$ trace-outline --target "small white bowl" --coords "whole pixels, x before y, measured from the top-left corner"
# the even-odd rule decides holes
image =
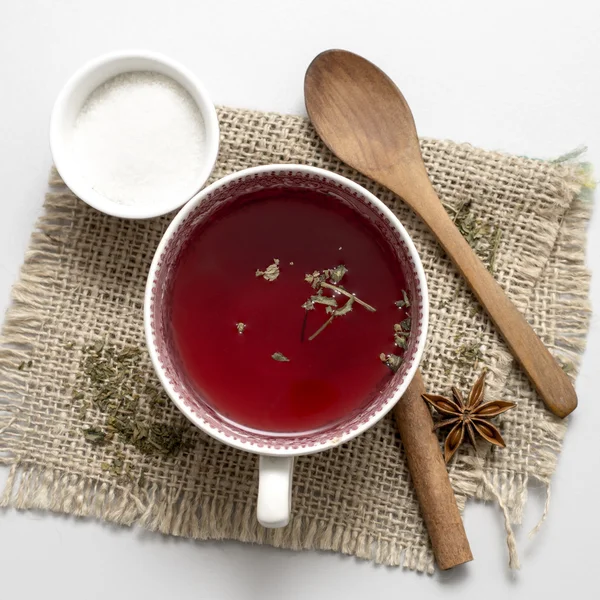
[[[142,50],[130,50],[106,54],[87,63],[72,76],[60,92],[52,111],[50,126],[50,141],[51,151],[57,170],[68,187],[81,199],[94,208],[107,214],[123,218],[140,219],[152,218],[178,209],[193,197],[207,181],[216,161],[219,148],[219,125],[215,108],[202,84],[189,70],[173,60],[159,54]],[[77,117],[90,94],[106,81],[120,74],[137,71],[151,71],[170,77],[187,91],[197,105],[204,121],[206,153],[203,160],[203,164],[195,182],[195,189],[184,197],[174,197],[163,203],[149,205],[139,204],[131,205],[118,203],[97,192],[78,170],[77,163],[72,154],[70,141]]]

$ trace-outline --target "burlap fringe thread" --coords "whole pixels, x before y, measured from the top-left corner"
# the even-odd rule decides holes
[[[589,274],[585,266],[585,229],[592,212],[592,192],[595,188],[590,165],[581,162],[577,176],[573,182],[575,195],[573,203],[566,215],[555,243],[556,259],[569,274],[568,278],[555,280],[556,292],[553,303],[548,309],[559,313],[558,324],[554,344],[546,342],[553,354],[566,365],[571,365],[571,378],[574,383],[586,345],[587,327],[581,324],[587,322],[592,309],[588,298]],[[503,514],[510,569],[520,569],[520,564],[513,525],[521,525],[527,497],[529,477],[495,471],[486,473],[479,448],[465,460],[474,471],[479,481],[475,497],[485,501],[491,500],[497,503]],[[546,498],[542,515],[527,537],[531,539],[538,533],[548,515],[551,496],[551,476],[555,469],[562,442],[567,431],[568,419],[557,418],[547,425],[547,431],[557,445],[551,450],[537,446],[537,467],[544,466],[534,478],[545,486]],[[580,157],[585,150],[581,148],[560,158],[557,162],[570,161]],[[515,364],[512,371],[522,379],[526,378]],[[546,270],[552,269],[553,265],[548,263]]]
[[[433,573],[433,566],[427,548],[402,547],[367,535],[353,536],[346,527],[329,522],[323,530],[313,518],[297,517],[292,528],[265,530],[255,520],[253,499],[249,499],[244,509],[239,511],[215,498],[202,500],[192,492],[182,490],[166,493],[155,484],[130,491],[117,484],[99,483],[74,472],[36,467],[22,457],[5,453],[0,456],[0,464],[10,468],[0,501],[0,506],[21,509],[36,509],[96,518],[127,526],[138,525],[152,531],[204,540],[232,539],[294,549],[315,549],[335,551],[384,564]],[[69,216],[67,210],[49,195],[46,214],[39,220],[39,229],[32,234],[35,250],[27,251],[18,282],[13,289],[11,306],[4,324],[4,339],[0,340],[0,369],[9,379],[2,384],[9,395],[0,397],[0,436],[18,436],[30,427],[15,402],[16,395],[27,387],[26,374],[16,369],[28,356],[28,345],[41,326],[44,307],[37,290],[52,283],[47,275],[57,258],[51,237],[65,235],[60,222]],[[591,205],[579,193],[562,227],[558,258],[569,270],[568,282],[563,280],[556,307],[564,316],[553,350],[567,358],[577,369],[585,344],[586,327],[576,330],[570,328],[575,313],[580,317],[576,322],[585,322],[590,312],[587,296],[588,274],[583,266],[585,254],[585,228],[591,213]],[[449,470],[462,511],[468,497],[496,501],[504,512],[511,567],[519,567],[512,525],[520,524],[527,495],[528,476],[484,471],[479,457],[472,454],[464,457],[463,465],[470,468],[469,475],[458,481],[453,475],[457,462]],[[549,491],[550,477],[555,467],[560,444],[566,432],[567,422],[556,419],[549,432],[556,445],[554,450],[540,449],[539,460],[544,466],[537,478]],[[572,184],[579,189],[592,187],[589,174],[580,169]],[[196,507],[180,512],[179,506]]]

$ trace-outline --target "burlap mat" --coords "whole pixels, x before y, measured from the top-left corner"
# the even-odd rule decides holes
[[[256,458],[218,443],[193,428],[164,398],[144,348],[142,313],[145,278],[153,253],[170,217],[146,221],[128,221],[104,216],[76,199],[53,173],[44,211],[33,234],[4,324],[0,362],[0,462],[10,468],[0,505],[88,516],[197,539],[233,539],[295,549],[334,550],[381,563],[432,572],[433,558],[391,418],[387,418],[351,443],[332,451],[298,459],[294,483],[293,518],[288,528],[266,531],[255,520]],[[311,164],[341,173],[366,186],[395,211],[417,244],[428,276],[431,301],[430,337],[422,367],[429,391],[446,392],[451,384],[469,386],[485,363],[490,370],[487,397],[517,401],[519,407],[498,419],[508,446],[505,450],[463,447],[449,469],[461,507],[468,497],[496,498],[510,523],[519,523],[530,477],[548,485],[567,425],[546,411],[460,277],[423,226],[395,196],[339,163],[320,143],[309,124],[299,117],[221,108],[219,114],[222,130],[221,153],[212,179],[251,165],[288,162]],[[500,283],[574,377],[588,329],[588,274],[584,267],[585,227],[591,212],[581,193],[586,181],[585,169],[572,161],[546,162],[489,152],[446,141],[422,140],[425,163],[441,198],[481,258],[488,263]]]

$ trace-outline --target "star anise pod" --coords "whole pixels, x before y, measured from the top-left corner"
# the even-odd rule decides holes
[[[475,446],[476,432],[487,441],[501,447],[506,447],[505,443],[498,428],[488,420],[516,406],[513,402],[498,400],[482,403],[486,371],[484,371],[473,385],[465,402],[461,393],[456,387],[452,387],[452,398],[431,394],[423,394],[422,397],[441,414],[450,417],[439,422],[435,425],[434,430],[446,426],[453,425],[445,440],[444,455],[447,464],[463,442],[466,432],[471,442]]]

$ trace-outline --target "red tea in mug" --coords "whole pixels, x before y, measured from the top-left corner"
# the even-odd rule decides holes
[[[304,189],[278,188],[247,194],[228,204],[198,227],[177,260],[170,290],[170,334],[183,368],[201,400],[226,419],[248,429],[278,434],[304,433],[324,429],[361,411],[390,379],[404,351],[410,329],[408,314],[405,276],[387,243],[367,219],[330,195]],[[346,307],[351,295],[365,303],[367,307],[354,300]]]

